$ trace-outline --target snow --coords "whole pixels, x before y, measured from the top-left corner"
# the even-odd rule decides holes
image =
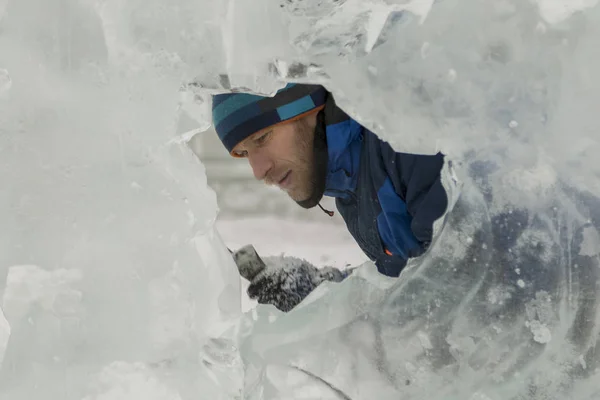
[[[247,244],[252,243],[260,255],[271,256],[284,254],[303,258],[316,265],[326,265],[343,268],[349,265],[356,266],[368,260],[345,227],[328,221],[329,217],[323,215],[323,222],[295,220],[278,218],[273,216],[247,218],[231,220],[227,219],[220,219],[216,221],[216,226],[223,239],[232,250],[239,248]]]
[[[547,326],[543,325],[538,321],[533,321],[531,322],[527,322],[526,325],[531,331],[534,336],[535,341],[542,344],[550,342],[551,338],[551,331]]]
[[[600,97],[599,9],[595,1],[540,0],[536,2],[457,0],[431,1],[321,0],[296,2],[197,0],[0,0],[0,180],[6,190],[0,191],[0,294],[3,302],[0,317],[0,399],[54,400],[295,398],[516,399],[598,398],[598,273],[600,173],[597,110]],[[259,192],[249,182],[219,182],[229,189],[209,188],[207,153],[196,157],[186,142],[210,126],[208,94],[234,89],[271,94],[288,80],[323,82],[346,111],[401,150],[428,153],[443,150],[453,162],[446,165],[442,179],[450,194],[452,211],[435,225],[436,237],[428,254],[411,262],[398,280],[382,277],[356,247],[339,219],[286,207],[281,193]],[[228,249],[252,243],[263,256],[287,255],[304,258],[318,266],[361,266],[342,283],[323,283],[289,314],[250,303]]]

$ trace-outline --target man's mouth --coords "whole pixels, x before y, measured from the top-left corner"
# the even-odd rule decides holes
[[[280,179],[277,185],[281,188],[284,189],[288,188],[291,182],[291,173],[292,171],[290,170]]]

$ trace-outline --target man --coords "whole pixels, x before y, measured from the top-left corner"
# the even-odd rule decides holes
[[[433,223],[444,214],[447,206],[447,197],[439,179],[444,160],[441,154],[429,156],[398,153],[387,143],[352,119],[336,106],[332,95],[319,85],[289,84],[272,98],[238,93],[217,95],[213,97],[213,122],[220,139],[232,156],[247,159],[257,179],[281,187],[300,207],[309,208],[317,206],[324,195],[335,198],[337,208],[351,233],[365,254],[374,262],[381,274],[397,278],[409,258],[419,256],[426,251],[432,239]],[[331,270],[320,272],[311,266],[299,268],[296,262],[288,268],[275,266],[254,277],[248,290],[249,295],[262,303],[268,303],[288,311],[323,280],[342,280],[348,273]],[[297,295],[298,290],[289,289],[301,287],[302,296]]]

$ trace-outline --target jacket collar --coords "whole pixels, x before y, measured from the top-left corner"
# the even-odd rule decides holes
[[[351,118],[335,105],[332,97],[329,97],[324,110],[325,118],[328,153],[328,170],[326,180],[325,196],[347,198],[351,192],[355,191],[357,185],[363,134],[364,128],[358,123]]]

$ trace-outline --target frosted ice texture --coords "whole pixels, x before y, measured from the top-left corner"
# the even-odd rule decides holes
[[[565,2],[484,2],[472,0],[416,1],[149,1],[8,0],[0,3],[0,181],[6,190],[0,191],[0,295],[11,333],[0,373],[0,399],[269,399],[282,398],[423,399],[593,399],[598,397],[598,256],[600,252],[597,111],[600,89],[599,8],[586,0],[575,8]],[[234,90],[272,94],[287,80],[324,83],[349,113],[402,151],[431,153],[442,149],[450,158],[443,180],[451,195],[452,209],[436,228],[436,238],[429,254],[411,263],[398,280],[378,276],[368,263],[342,284],[324,283],[293,312],[284,315],[266,306],[239,317],[238,279],[233,262],[213,226],[217,206],[201,165],[184,144],[189,135],[176,135],[179,114],[190,113],[201,129],[209,126],[209,93]]]
[[[169,37],[168,28],[175,29],[198,11],[194,8],[184,11],[185,2],[162,7],[161,2],[107,2],[19,0],[8,2],[0,24],[0,221],[0,297],[11,331],[0,374],[0,399],[56,399],[177,398],[188,399],[191,393],[204,392],[208,398],[231,398],[208,373],[200,372],[205,367],[199,352],[207,337],[219,337],[222,322],[240,313],[239,280],[234,264],[213,225],[216,214],[216,196],[207,188],[204,167],[177,134],[179,90],[187,65],[178,54],[188,50],[198,59],[204,55],[179,29]]]

